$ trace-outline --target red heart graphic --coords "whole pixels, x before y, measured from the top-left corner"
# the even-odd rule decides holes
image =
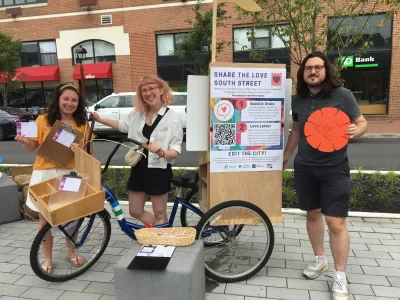
[[[273,76],[273,81],[276,83],[280,83],[278,82],[282,79],[281,78],[280,76]]]
[[[226,106],[224,106],[223,108],[222,106],[222,111],[225,112],[226,112]]]

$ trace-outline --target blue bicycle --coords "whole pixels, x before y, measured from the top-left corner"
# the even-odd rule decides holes
[[[172,227],[179,207],[181,205],[180,219],[182,227],[191,226],[195,227],[197,232],[196,239],[204,241],[205,250],[205,271],[207,276],[219,282],[236,282],[245,280],[257,273],[265,266],[271,255],[274,245],[274,232],[270,219],[260,208],[248,202],[239,200],[227,201],[215,206],[205,213],[196,207],[199,177],[197,171],[190,171],[183,175],[172,178],[172,184],[179,188],[172,209],[168,223],[156,226],[160,228]],[[108,254],[119,255],[124,249],[114,247],[105,253],[111,238],[111,214],[105,209],[100,212],[53,228],[49,223],[42,227],[34,239],[30,253],[30,264],[35,274],[46,281],[55,282],[67,281],[76,277],[93,267],[98,271],[103,271],[109,263],[116,263]],[[105,200],[109,203],[122,232],[136,241],[135,231],[145,226],[127,220],[124,216],[118,200],[110,189],[103,185],[106,195]],[[102,173],[106,172],[112,158],[122,143],[126,141],[139,145],[142,143],[128,138],[123,138],[114,149],[108,158]],[[52,265],[51,272],[43,267],[45,250],[47,259],[51,257]],[[51,239],[52,249],[46,249],[42,246],[45,239]],[[121,235],[112,239],[115,244],[122,240]],[[91,136],[94,123],[92,122]]]

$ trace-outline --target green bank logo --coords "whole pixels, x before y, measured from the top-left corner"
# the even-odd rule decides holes
[[[341,56],[341,65],[344,67],[353,67],[354,65],[354,56]]]

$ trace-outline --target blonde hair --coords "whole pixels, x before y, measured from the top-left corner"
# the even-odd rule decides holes
[[[141,112],[145,112],[148,108],[148,106],[144,100],[141,91],[142,87],[149,84],[153,84],[157,85],[157,87],[163,90],[163,94],[161,96],[161,103],[164,107],[169,105],[173,103],[173,96],[171,92],[171,89],[167,83],[163,80],[156,76],[150,75],[148,75],[143,77],[139,84],[137,88],[136,95],[136,99],[135,110]]]

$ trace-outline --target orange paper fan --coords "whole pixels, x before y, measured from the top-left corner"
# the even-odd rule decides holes
[[[346,132],[347,127],[350,125],[350,119],[344,112],[335,108],[327,107],[312,113],[309,117],[305,125],[304,132],[308,143],[315,149],[317,149],[322,152],[332,152],[336,150],[340,150],[348,144],[349,136]]]

